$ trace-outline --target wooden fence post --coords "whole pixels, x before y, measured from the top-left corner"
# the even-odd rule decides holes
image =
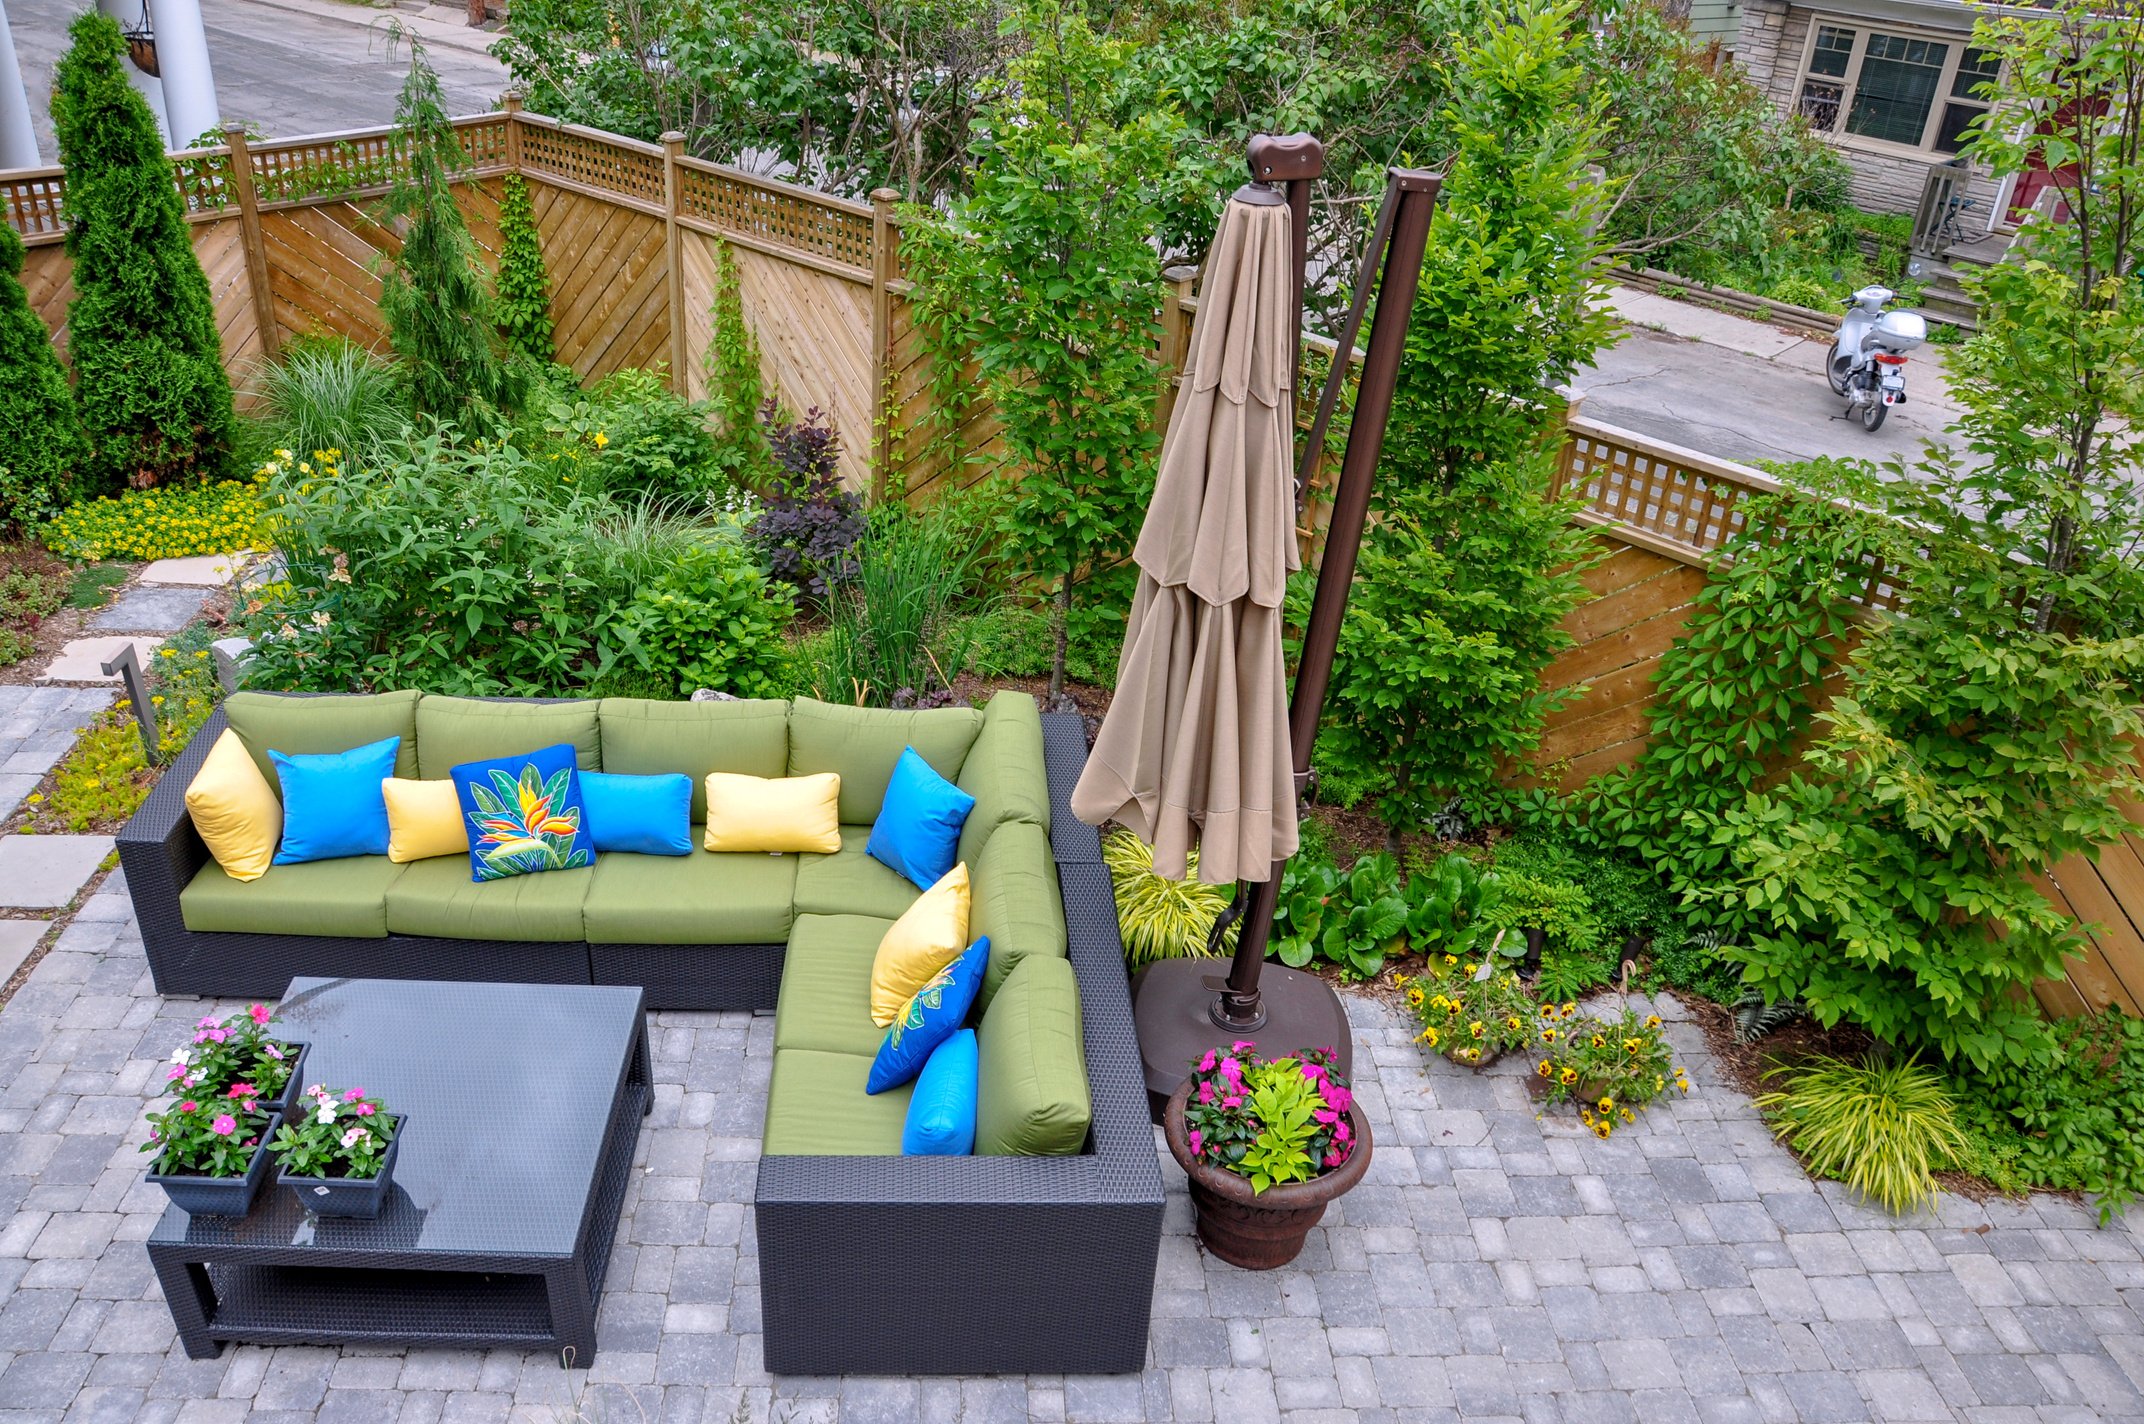
[[[892,295],[890,287],[899,272],[899,228],[892,211],[901,194],[888,187],[872,191],[873,222],[871,332],[874,412],[873,482],[874,500],[883,501],[889,494],[894,454],[893,408]]]
[[[523,111],[524,98],[518,89],[508,89],[502,97],[502,107],[507,119],[505,139],[506,158],[509,171],[519,175],[522,161],[520,117]]]
[[[1184,311],[1183,302],[1194,295],[1198,268],[1180,265],[1163,269],[1164,290],[1157,355],[1164,379],[1157,397],[1155,417],[1156,428],[1165,433],[1176,401],[1176,394],[1188,348],[1191,323]]]
[[[680,396],[690,395],[687,365],[689,346],[687,319],[684,307],[682,261],[678,221],[681,205],[681,178],[679,166],[685,135],[676,131],[669,131],[660,136],[664,152],[665,224],[665,256],[667,267],[667,303],[670,327],[670,360],[672,389]]]
[[[246,280],[255,316],[259,346],[263,357],[271,359],[279,353],[280,341],[272,285],[261,228],[252,162],[243,127],[235,124],[226,126],[224,133],[229,153],[230,184],[239,214]]]

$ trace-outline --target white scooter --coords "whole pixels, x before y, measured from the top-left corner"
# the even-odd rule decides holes
[[[1843,303],[1849,310],[1835,336],[1826,374],[1834,393],[1846,399],[1848,417],[1857,415],[1866,432],[1878,431],[1892,405],[1905,403],[1904,353],[1926,340],[1926,322],[1918,313],[1885,309],[1896,294],[1888,288],[1873,285],[1858,290]]]

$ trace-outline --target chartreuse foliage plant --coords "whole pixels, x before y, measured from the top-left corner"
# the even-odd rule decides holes
[[[501,243],[497,284],[498,319],[509,350],[542,367],[554,359],[554,336],[550,308],[549,286],[527,183],[518,173],[504,176],[499,213]]]
[[[1207,955],[1212,926],[1232,899],[1228,888],[1204,884],[1196,878],[1196,850],[1187,857],[1187,878],[1173,881],[1154,873],[1152,848],[1130,831],[1117,830],[1103,840],[1102,857],[1109,871],[1128,965],[1135,970],[1162,959]],[[1232,948],[1240,931],[1240,920],[1224,932],[1222,951]]]
[[[150,488],[81,502],[67,508],[41,528],[38,535],[47,548],[64,558],[87,561],[114,559],[141,561],[268,548],[268,537],[261,521],[261,477],[251,480]]]
[[[1784,1088],[1756,1098],[1781,1140],[1794,1149],[1815,1174],[1838,1180],[1895,1214],[1911,1211],[1934,1197],[1934,1172],[1959,1164],[1970,1152],[1966,1133],[1960,1125],[1954,1100],[1940,1073],[1912,1057],[1872,1057],[1858,1063],[1823,1057],[1770,1070],[1767,1079],[1784,1079]]]
[[[1330,1048],[1307,1048],[1293,1056],[1264,1059],[1250,1041],[1211,1050],[1194,1064],[1185,1116],[1189,1150],[1202,1163],[1240,1173],[1259,1194],[1278,1184],[1307,1181],[1344,1164],[1354,1151],[1355,1139],[1349,1116],[1353,1102],[1352,1090],[1334,1067]]]
[[[481,255],[453,195],[452,182],[468,163],[447,115],[440,83],[415,35],[398,27],[395,37],[409,45],[410,67],[397,103],[394,142],[402,161],[381,210],[402,234],[402,246],[384,272],[380,308],[388,323],[390,344],[404,365],[416,412],[444,419],[458,417],[470,406],[504,411],[518,404],[521,380],[504,360],[495,300]]]
[[[26,248],[14,229],[0,226],[0,537],[33,526],[58,509],[75,488],[85,448],[69,385],[42,319],[32,309],[20,279]]]
[[[157,122],[121,69],[125,44],[117,22],[92,10],[70,24],[71,45],[55,70],[52,114],[67,186],[67,246],[75,292],[67,313],[77,410],[89,445],[83,471],[90,489],[137,488],[224,473],[230,457],[234,415],[212,300],[197,258]]]
[[[1010,21],[1027,45],[975,127],[973,190],[943,214],[916,208],[903,236],[915,282],[914,318],[933,360],[933,444],[956,467],[968,459],[961,433],[977,396],[993,402],[1018,479],[1001,520],[1002,550],[1021,573],[1049,590],[1054,644],[1049,694],[1063,691],[1070,626],[1086,571],[1113,565],[1128,551],[1151,491],[1158,438],[1151,416],[1160,387],[1150,331],[1162,297],[1157,257],[1150,243],[1173,185],[1183,128],[1174,112],[1130,94],[1131,46],[1096,33],[1082,7],[1053,0],[1028,0]]]
[[[304,459],[326,458],[329,451],[342,461],[366,464],[406,434],[412,419],[401,376],[394,364],[337,334],[304,336],[290,343],[276,360],[261,367],[251,380],[263,436],[272,449],[287,449]]]

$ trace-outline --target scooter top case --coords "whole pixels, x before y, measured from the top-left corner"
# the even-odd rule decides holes
[[[1909,311],[1889,311],[1882,314],[1863,338],[1863,349],[1874,347],[1896,354],[1911,350],[1925,342],[1927,332],[1925,320],[1920,314]]]

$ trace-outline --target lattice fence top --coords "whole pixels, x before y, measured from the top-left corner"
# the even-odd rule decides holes
[[[26,238],[60,235],[65,231],[63,216],[64,185],[61,169],[20,170],[0,178],[0,204],[4,204],[5,218],[9,226]]]
[[[612,136],[605,136],[547,120],[523,119],[520,140],[523,169],[558,178],[586,188],[617,194],[660,212],[665,203],[664,157],[659,148]]]
[[[680,161],[679,217],[698,219],[722,231],[748,236],[868,274],[872,266],[874,246],[873,215],[869,206],[766,181],[720,166],[692,160]]]

